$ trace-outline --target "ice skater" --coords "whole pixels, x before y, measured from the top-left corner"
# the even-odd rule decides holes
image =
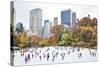
[[[82,53],[79,53],[78,56],[78,58],[82,57]]]
[[[54,54],[52,60],[54,62],[56,56]]]
[[[56,56],[57,58],[58,53],[57,51]]]
[[[42,58],[41,55],[39,56],[40,60],[40,62]]]
[[[32,59],[34,57],[33,53],[32,55]]]
[[[25,55],[25,65],[28,61],[28,59]]]
[[[65,53],[61,53],[62,59],[62,61],[63,59],[64,61]]]
[[[49,57],[49,52],[47,55],[47,60],[48,62],[50,55]]]
[[[30,60],[30,54],[28,54],[28,60]]]

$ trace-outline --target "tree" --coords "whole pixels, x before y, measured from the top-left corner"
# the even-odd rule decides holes
[[[62,34],[63,32],[61,31],[65,28],[64,27],[63,25],[54,25],[51,29],[51,33],[55,35],[56,39],[56,43],[57,43],[61,40]]]
[[[42,39],[39,43],[40,46],[48,46],[49,44],[48,45],[48,40],[46,39]]]
[[[76,32],[75,30],[72,34],[73,42],[77,43],[78,42],[80,41],[80,35],[78,29]]]
[[[88,17],[84,17],[81,19],[80,19],[79,23],[80,21],[80,26],[89,26],[92,21],[92,19]]]
[[[26,47],[32,47],[31,42],[31,36],[27,36],[25,44],[26,44]]]
[[[92,33],[93,32],[89,31],[84,30],[86,31],[82,30],[80,34],[81,36],[81,40],[83,40],[85,42],[90,42],[90,41],[92,38]]]
[[[39,42],[43,39],[41,37],[34,35],[31,37],[31,41],[30,41],[33,47],[34,46],[39,46]]]
[[[72,33],[70,32],[66,32],[62,34],[61,41],[59,41],[59,45],[71,45],[72,41],[73,43]]]
[[[57,41],[56,35],[51,35],[53,36],[50,36],[48,41],[50,45],[56,45],[56,41]]]
[[[83,41],[87,43],[87,46],[91,45],[95,43],[96,46],[97,42],[96,44],[97,40],[96,37],[97,39],[97,18],[94,18],[92,19],[88,17],[86,17],[82,18],[79,22],[80,28],[80,33],[79,31],[80,35],[81,41]]]
[[[19,40],[20,43],[17,45],[21,48],[24,48],[25,46],[26,38],[26,34],[23,32],[21,32],[17,34],[17,36]]]
[[[64,29],[64,26],[62,25],[55,25],[51,28],[51,32],[55,34],[59,33],[60,31]]]
[[[13,45],[17,47],[19,46],[17,45],[21,42],[20,41],[16,35],[14,33],[13,38]]]

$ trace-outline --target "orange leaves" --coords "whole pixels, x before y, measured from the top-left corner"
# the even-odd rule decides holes
[[[82,26],[79,28],[83,30],[88,30],[92,31],[93,29],[93,27],[89,26],[88,27]]]
[[[87,30],[92,31],[96,29],[97,25],[97,18],[94,18],[92,19],[88,17],[82,17],[84,18],[80,19],[79,24],[80,25],[80,29],[85,30]]]
[[[56,44],[56,40],[57,40],[55,35],[54,35],[50,37],[48,42],[50,42],[48,43],[53,45]]]
[[[39,42],[42,38],[38,36],[34,35],[31,37],[31,43],[35,44],[39,44]]]
[[[54,25],[51,29],[52,34],[53,33],[57,33],[63,29],[64,29],[64,26],[62,25]]]
[[[88,17],[82,17],[84,18],[80,19],[80,22],[84,22],[82,23],[87,22],[88,23],[89,22],[93,22],[91,21],[93,20]]]

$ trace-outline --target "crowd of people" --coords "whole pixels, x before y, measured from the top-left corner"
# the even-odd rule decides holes
[[[83,55],[83,54],[82,50],[85,48],[73,47],[53,47],[55,48],[49,47],[40,47],[42,48],[37,48],[25,49],[19,50],[20,54],[20,57],[24,57],[25,64],[26,64],[31,60],[33,60],[37,58],[38,59],[41,61],[44,60],[42,61],[46,60],[44,61],[50,61],[55,62],[56,59],[61,59],[62,61],[65,60],[65,57],[75,53],[77,53],[77,55],[76,59],[80,59]],[[88,50],[90,54],[90,56],[91,56],[95,57],[96,55],[96,51],[97,50],[93,51],[90,49],[88,49]]]

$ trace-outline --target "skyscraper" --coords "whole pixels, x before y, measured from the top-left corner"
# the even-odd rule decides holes
[[[61,24],[66,25],[69,27],[73,27],[76,22],[76,12],[73,12],[73,11],[69,9],[70,10],[67,10],[61,11]]]
[[[58,23],[58,17],[54,17],[54,25],[57,25]]]
[[[16,29],[17,33],[25,31],[24,30],[24,28],[22,23],[20,22],[19,21],[16,25]]]
[[[42,9],[38,8],[36,9],[32,9],[30,12],[30,28],[33,34],[41,37],[42,35],[42,29],[41,31],[42,27]]]
[[[44,22],[44,26],[43,37],[46,38],[50,36],[50,24],[49,20],[45,20]]]

